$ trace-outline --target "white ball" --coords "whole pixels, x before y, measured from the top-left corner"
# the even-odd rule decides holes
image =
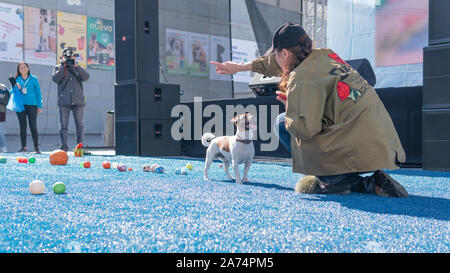
[[[45,189],[45,186],[43,182],[39,180],[34,180],[30,183],[29,187],[32,194],[36,195],[43,194]]]

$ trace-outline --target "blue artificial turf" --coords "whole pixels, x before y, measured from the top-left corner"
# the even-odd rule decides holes
[[[218,163],[214,163],[210,170],[211,181],[203,181],[203,161],[116,156],[90,156],[82,158],[71,157],[67,166],[51,166],[46,155],[37,155],[37,164],[19,164],[15,158],[24,154],[7,154],[8,162],[0,165],[0,252],[265,252],[450,252],[450,173],[409,170],[397,170],[389,173],[411,193],[407,199],[389,198],[363,194],[337,195],[302,195],[294,193],[293,188],[301,175],[292,173],[290,166],[281,164],[253,163],[249,175],[251,182],[241,185],[227,179]],[[135,169],[131,172],[120,172],[114,169],[106,170],[100,166],[103,160],[125,164]],[[31,195],[27,185],[34,179],[43,180],[46,186],[45,195]],[[141,165],[158,163],[165,168],[166,174],[144,173]],[[67,193],[62,195],[53,194],[51,186],[60,180],[67,185]],[[175,175],[175,169],[182,167],[191,162],[195,167],[187,176]],[[85,159],[92,163],[90,170],[79,166]]]

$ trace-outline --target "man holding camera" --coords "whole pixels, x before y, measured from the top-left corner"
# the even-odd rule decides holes
[[[63,50],[61,60],[61,64],[56,66],[54,69],[52,80],[58,85],[58,102],[60,118],[60,126],[61,148],[63,150],[68,151],[67,137],[70,112],[72,111],[76,127],[77,143],[82,143],[84,140],[84,123],[83,116],[85,104],[85,95],[84,95],[82,82],[89,80],[89,75],[83,68],[79,66],[75,58],[78,54],[74,54],[72,49],[66,49]]]

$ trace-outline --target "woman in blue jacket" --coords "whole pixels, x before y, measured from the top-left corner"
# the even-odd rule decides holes
[[[36,153],[40,153],[38,141],[37,120],[37,114],[42,113],[42,106],[41,91],[38,78],[30,73],[30,69],[28,64],[24,62],[20,62],[17,68],[17,73],[15,77],[17,83],[16,86],[21,92],[23,102],[25,110],[21,112],[17,112],[17,114],[20,126],[20,135],[22,147],[18,152],[27,152],[27,143],[26,145],[27,137],[27,118],[29,124]]]

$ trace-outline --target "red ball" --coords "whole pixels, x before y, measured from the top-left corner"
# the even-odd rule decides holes
[[[111,164],[107,161],[105,161],[102,163],[102,167],[105,169],[110,169],[111,168]]]
[[[86,168],[90,168],[91,164],[89,161],[87,161],[83,163],[83,167]]]

